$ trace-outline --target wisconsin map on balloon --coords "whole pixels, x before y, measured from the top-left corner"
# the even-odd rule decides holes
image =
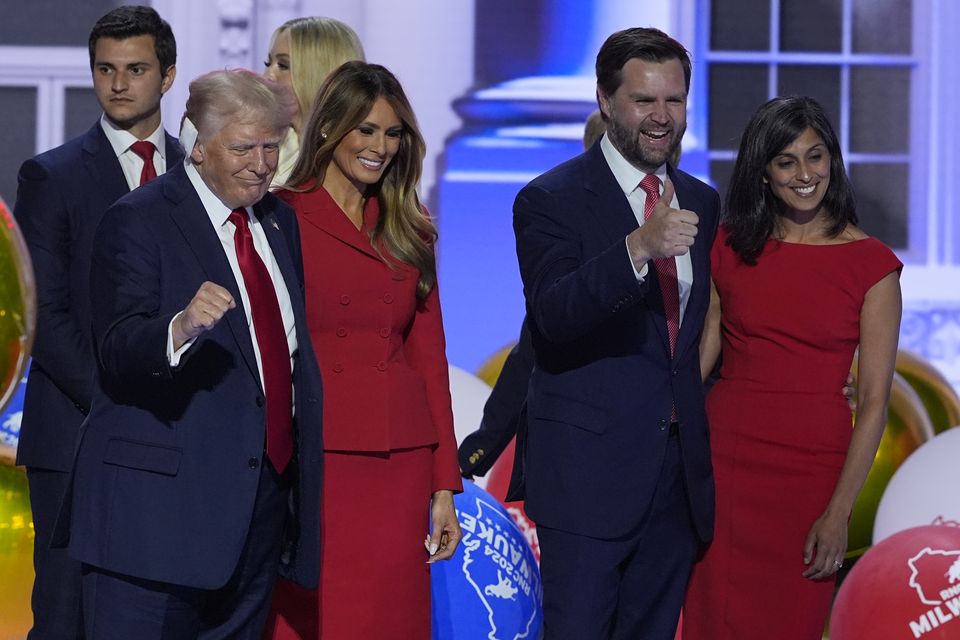
[[[462,542],[464,548],[461,566],[465,577],[488,612],[489,631],[488,640],[521,640],[529,637],[538,613],[537,607],[530,607],[516,632],[517,624],[506,619],[515,617],[515,608],[503,606],[508,602],[518,602],[518,593],[526,596],[523,601],[536,603],[542,600],[542,588],[533,553],[513,519],[504,513],[502,507],[497,507],[478,497],[473,500],[475,508],[472,513],[461,509],[459,516],[464,535]],[[504,635],[504,631],[509,628],[509,635]]]

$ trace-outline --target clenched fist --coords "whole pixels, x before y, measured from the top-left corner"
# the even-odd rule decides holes
[[[635,268],[639,271],[646,262],[653,258],[670,258],[685,254],[694,243],[698,230],[697,226],[699,219],[696,213],[688,210],[671,208],[670,204],[674,196],[674,188],[671,180],[667,179],[664,184],[664,190],[651,215],[640,227],[629,234],[627,238],[628,249]]]
[[[187,306],[175,319],[172,326],[173,342],[174,350],[178,349],[186,342],[213,328],[223,317],[227,311],[236,307],[236,302],[228,290],[221,286],[209,281],[204,281],[194,296]]]

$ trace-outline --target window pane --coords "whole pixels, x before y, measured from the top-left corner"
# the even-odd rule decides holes
[[[749,118],[758,107],[768,99],[768,68],[763,65],[714,64],[710,66],[709,89],[710,98],[709,123],[709,145],[711,149],[738,149],[741,133]]]
[[[734,161],[724,160],[715,160],[710,162],[710,177],[720,195],[723,202],[725,201],[727,190],[734,166]]]
[[[794,95],[799,96],[808,96],[817,100],[825,110],[835,130],[839,130],[840,122],[840,68],[833,66],[820,66],[781,65],[779,69],[778,78],[778,94],[782,96]]]
[[[82,88],[70,88],[65,91],[65,104],[66,108],[64,128],[64,140],[69,140],[87,131],[100,116],[101,110],[92,89]]]
[[[0,155],[0,194],[9,207],[13,207],[16,194],[18,170],[22,162],[36,154],[36,140],[35,136],[37,103],[36,89],[32,87],[0,87],[0,122],[4,122],[3,133],[5,152]]]
[[[856,193],[859,225],[869,235],[877,237],[895,249],[906,249],[908,245],[907,223],[908,219],[908,204],[909,168],[907,164],[884,164],[852,163],[850,169],[850,177]]]
[[[711,50],[761,50],[766,51],[770,49],[770,4],[768,0],[713,0],[711,11]]]
[[[850,123],[850,145],[852,151],[867,153],[908,153],[910,126],[909,108],[910,90],[910,69],[903,67],[880,67],[860,66],[851,68],[851,114],[855,114]]]
[[[908,54],[912,53],[912,3],[901,0],[853,0],[852,48],[855,53],[877,53]]]
[[[31,45],[86,46],[90,30],[100,17],[123,3],[117,0],[88,0],[68,2],[61,0],[31,0],[27,2],[4,2],[2,17],[0,21],[0,45]]]
[[[842,0],[781,0],[780,27],[781,31],[780,46],[781,51],[819,51],[840,52],[842,47]]]

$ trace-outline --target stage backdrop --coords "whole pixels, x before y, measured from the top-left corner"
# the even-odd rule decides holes
[[[609,32],[631,25],[653,25],[669,31],[688,46],[695,62],[682,167],[724,189],[743,124],[756,105],[779,93],[810,93],[826,105],[838,129],[859,200],[863,228],[892,245],[906,264],[902,277],[905,301],[901,345],[932,361],[956,386],[960,384],[960,173],[955,151],[960,148],[960,125],[952,112],[960,101],[960,3],[944,0],[535,0],[519,3],[508,0],[155,0],[151,3],[172,23],[178,40],[178,79],[163,104],[166,127],[176,132],[190,78],[225,65],[260,69],[273,28],[291,17],[314,14],[334,16],[351,24],[362,38],[369,59],[393,68],[409,92],[429,144],[422,193],[439,219],[441,284],[451,362],[470,371],[516,336],[524,312],[511,226],[513,197],[527,180],[579,152],[583,118],[594,108],[593,60],[598,47]],[[90,88],[86,40],[91,23],[117,1],[35,0],[6,4],[0,26],[0,116],[4,123],[5,153],[0,156],[0,192],[11,204],[15,199],[17,167],[26,158],[86,129],[99,113]]]

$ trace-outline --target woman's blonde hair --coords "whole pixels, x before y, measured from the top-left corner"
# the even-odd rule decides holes
[[[274,39],[286,30],[289,34],[290,48],[290,71],[293,89],[298,101],[302,117],[306,118],[311,111],[314,100],[320,87],[329,74],[345,62],[365,59],[363,48],[357,34],[347,25],[333,18],[321,17],[301,17],[287,21],[274,32]]]
[[[368,187],[364,196],[377,198],[380,210],[379,222],[370,232],[371,243],[388,265],[395,258],[418,269],[420,273],[417,289],[417,299],[425,299],[436,284],[436,266],[433,248],[437,238],[436,227],[422,209],[415,189],[421,176],[425,145],[411,106],[399,82],[391,72],[380,65],[356,61],[346,63],[333,72],[321,88],[301,141],[301,153],[287,183],[301,190],[315,190],[322,185],[326,170],[342,140],[366,118],[379,98],[385,99],[403,125],[398,151],[378,182]]]

